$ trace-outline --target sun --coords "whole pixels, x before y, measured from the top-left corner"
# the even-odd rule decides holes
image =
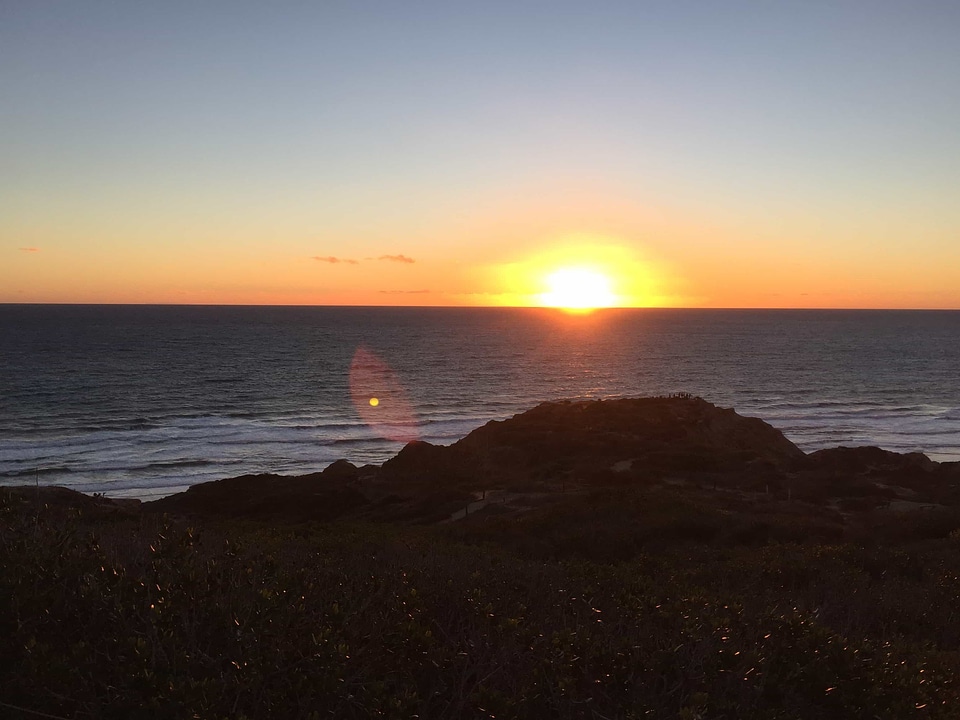
[[[612,307],[617,300],[612,290],[610,278],[601,272],[591,269],[579,267],[565,267],[554,271],[545,277],[545,283],[548,289],[538,297],[542,306],[582,312],[600,308]]]

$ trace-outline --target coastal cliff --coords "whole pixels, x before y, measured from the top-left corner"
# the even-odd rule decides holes
[[[768,423],[687,395],[667,397],[547,402],[503,421],[491,421],[448,447],[413,441],[381,466],[357,467],[343,459],[317,473],[292,477],[269,474],[248,475],[200,484],[162,499],[143,503],[86,497],[60,488],[41,489],[45,503],[61,507],[73,505],[91,512],[143,513],[281,522],[369,521],[424,525],[454,523],[466,534],[521,538],[549,533],[555,546],[589,548],[598,534],[585,528],[616,526],[618,552],[630,554],[652,540],[673,537],[740,542],[799,541],[863,537],[886,533],[914,535],[921,530],[942,536],[960,524],[960,463],[937,463],[920,453],[899,454],[872,447],[826,449],[806,454]],[[7,489],[26,503],[35,501],[35,488]]]
[[[252,475],[203,484],[153,503],[122,502],[56,488],[0,488],[0,696],[12,712],[64,717],[319,717],[716,718],[957,717],[960,664],[958,466],[871,448],[840,448],[804,454],[768,424],[692,397],[546,403],[508,420],[488,424],[449,447],[412,443],[381,467],[334,463],[322,472],[299,477]]]
[[[302,521],[348,517],[428,523],[451,519],[462,508],[464,517],[478,514],[521,515],[551,504],[613,488],[647,490],[658,487],[682,487],[694,492],[720,494],[719,503],[757,506],[755,512],[770,512],[777,500],[797,503],[841,526],[851,511],[953,506],[960,497],[960,466],[956,463],[937,463],[918,453],[898,454],[875,448],[838,448],[806,454],[762,419],[746,417],[693,396],[546,402],[506,420],[489,422],[448,447],[413,441],[381,466],[356,467],[343,459],[319,473],[297,477],[254,475],[201,484],[181,493],[143,505],[146,511]]]

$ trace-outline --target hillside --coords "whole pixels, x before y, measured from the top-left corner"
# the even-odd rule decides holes
[[[637,505],[642,517],[653,504],[687,506],[689,517],[713,516],[712,525],[754,525],[754,539],[859,536],[870,526],[895,521],[905,512],[924,511],[934,519],[930,526],[940,528],[960,498],[960,465],[934,462],[919,454],[902,455],[874,448],[840,448],[805,454],[771,425],[693,397],[548,402],[503,421],[492,421],[448,447],[413,441],[380,467],[357,467],[339,460],[321,473],[299,477],[265,475],[247,476],[194,486],[186,492],[143,505],[145,511],[294,521],[348,519],[429,524],[465,520],[476,523],[487,517],[498,526],[507,518],[522,525],[539,524],[545,514],[590,522],[582,514],[590,507],[602,516],[623,514],[615,504]],[[771,535],[761,526],[790,526]],[[700,539],[714,536],[705,529]]]
[[[399,718],[730,719],[871,717],[954,718],[960,706],[955,680],[960,671],[960,564],[956,466],[870,448],[828,450],[805,455],[769,425],[692,397],[544,404],[511,419],[486,425],[448,448],[411,443],[383,467],[357,468],[344,461],[304,477],[248,476],[209,483],[153,503],[120,502],[57,488],[0,488],[0,702],[7,717],[128,718]]]

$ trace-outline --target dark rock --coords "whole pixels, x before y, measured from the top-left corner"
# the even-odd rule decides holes
[[[777,430],[761,420],[743,417],[731,410],[721,409],[699,398],[646,398],[597,401],[569,401],[544,403],[508,420],[490,422],[448,448],[421,443],[411,443],[383,466],[383,478],[393,482],[450,483],[483,486],[506,486],[531,479],[552,480],[566,476],[576,479],[614,477],[613,466],[626,462],[632,471],[651,477],[678,474],[744,471],[758,467],[772,473],[801,466],[806,456]]]
[[[298,477],[251,475],[194,486],[183,493],[144,505],[148,510],[220,516],[298,520],[328,520],[348,516],[358,519],[436,522],[488,490],[531,498],[524,507],[543,506],[550,497],[597,488],[624,488],[660,483],[713,491],[736,490],[739,497],[808,501],[823,507],[836,503],[836,498],[860,498],[844,504],[844,509],[869,508],[906,496],[947,504],[960,499],[960,464],[937,464],[918,452],[904,455],[873,448],[838,448],[805,455],[777,429],[757,418],[745,417],[695,397],[682,397],[548,402],[503,421],[492,421],[448,447],[413,441],[380,468],[370,465],[359,468],[341,459],[319,473]],[[749,527],[748,536],[761,535],[760,529]]]
[[[838,447],[813,452],[808,457],[813,468],[822,471],[853,473],[877,473],[928,472],[936,469],[939,465],[920,452],[901,454],[874,447]]]
[[[98,494],[88,495],[67,488],[55,486],[38,487],[27,485],[0,487],[0,497],[4,503],[16,506],[23,510],[28,510],[57,513],[72,510],[82,511],[85,515],[110,516],[114,515],[119,516],[132,515],[139,512],[142,503],[136,499],[111,499]]]
[[[154,512],[206,515],[235,518],[280,519],[292,521],[331,520],[356,510],[367,503],[367,499],[358,489],[341,481],[350,470],[341,464],[328,475],[326,471],[297,477],[290,477],[268,474],[250,475],[194,485],[185,492],[144,504],[145,509]]]
[[[422,441],[413,441],[404,446],[397,455],[384,463],[381,470],[381,477],[389,481],[411,485],[434,484],[459,484],[465,481],[478,479],[480,457],[468,458],[469,453],[462,453],[455,449],[456,445],[449,447],[435,445]]]
[[[324,479],[345,482],[351,482],[355,481],[359,478],[360,472],[356,466],[344,459],[340,459],[331,464],[320,473]]]
[[[808,472],[803,475],[808,486],[819,486],[823,493],[847,497],[868,495],[895,496],[907,494],[912,499],[954,504],[960,481],[960,467],[955,463],[937,463],[921,453],[897,453],[874,447],[839,447],[812,452],[808,457]]]

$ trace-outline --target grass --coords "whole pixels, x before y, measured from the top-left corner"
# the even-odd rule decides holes
[[[630,553],[603,553],[616,545],[620,518],[593,552],[578,552],[571,522],[596,522],[604,510],[575,517],[545,515],[523,530],[540,543],[520,542],[518,535],[450,528],[338,523],[273,526],[250,522],[204,522],[202,527],[160,515],[104,515],[91,508],[45,507],[38,517],[11,494],[0,492],[0,696],[4,702],[64,717],[131,718],[716,718],[957,717],[960,668],[960,541],[953,537],[891,543],[739,542],[716,527],[708,542],[636,542]],[[657,511],[660,535],[674,527],[675,540],[694,525],[713,528],[714,519],[677,505],[673,519],[665,499]]]

